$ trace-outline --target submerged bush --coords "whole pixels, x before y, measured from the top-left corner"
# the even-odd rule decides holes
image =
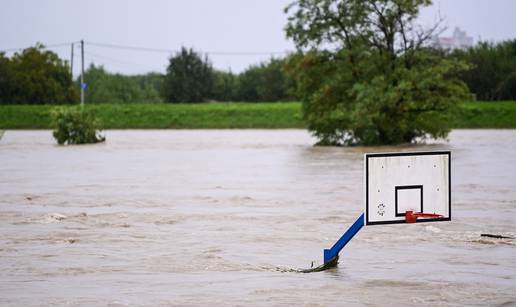
[[[52,113],[52,125],[54,128],[53,135],[59,145],[70,144],[83,144],[96,143],[105,141],[105,137],[101,135],[100,123],[93,112],[82,107],[64,107],[55,109]]]

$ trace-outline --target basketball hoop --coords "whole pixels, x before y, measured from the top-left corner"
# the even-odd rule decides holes
[[[446,221],[451,220],[451,171],[450,167],[451,155],[450,151],[437,151],[433,152],[410,152],[365,154],[364,164],[365,180],[365,218],[364,225],[380,225],[398,223],[408,223]],[[410,210],[412,214],[407,213]]]
[[[330,249],[324,249],[323,256],[324,264],[318,267],[309,269],[303,272],[312,272],[324,270],[337,265],[339,253],[363,226],[391,224],[399,224],[423,222],[439,222],[451,220],[451,151],[436,151],[432,152],[373,153],[364,155],[364,162],[365,210],[353,224]]]
[[[436,214],[432,213],[424,213],[420,212],[406,211],[405,218],[406,223],[414,223],[416,222],[418,217],[426,218],[431,219],[438,219],[443,218],[443,215]]]

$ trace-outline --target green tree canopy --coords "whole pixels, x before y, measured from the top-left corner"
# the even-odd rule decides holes
[[[468,95],[467,87],[456,78],[457,73],[467,68],[466,64],[455,59],[444,59],[427,47],[427,42],[435,32],[437,26],[424,30],[414,23],[421,7],[431,4],[429,0],[298,0],[285,8],[290,18],[285,32],[296,44],[300,53],[289,60],[289,71],[297,80],[299,93],[304,103],[304,115],[312,132],[320,139],[319,144],[332,145],[355,144],[394,144],[414,141],[429,136],[436,138],[445,137],[450,130],[447,118],[454,106]]]
[[[169,102],[201,102],[209,99],[213,89],[213,69],[206,56],[204,59],[197,53],[191,49],[187,49],[182,47],[181,51],[169,59],[169,64],[167,68],[163,90],[165,100]]]
[[[480,42],[475,46],[466,50],[457,50],[452,53],[452,56],[471,63],[472,69],[461,73],[461,78],[468,86],[471,91],[476,95],[477,99],[486,100],[503,100],[516,99],[516,40],[510,40],[495,44],[488,42]]]
[[[271,102],[292,99],[293,97],[293,92],[294,82],[292,78],[284,72],[285,59],[278,59],[272,58],[268,61],[263,62],[258,65],[253,65],[244,71],[239,75],[238,92],[238,97],[243,101],[250,101],[254,102],[261,101],[267,101]]]
[[[233,74],[231,71],[225,72],[227,71],[213,70],[213,90],[210,96],[213,100],[220,101],[234,101],[238,98],[237,94],[238,82],[238,75]]]
[[[72,107],[61,107],[53,110],[52,115],[52,125],[54,128],[53,135],[59,145],[88,144],[101,142],[105,141],[105,137],[101,135],[101,131],[100,124],[94,112],[81,106],[74,106]]]
[[[78,101],[78,94],[74,86],[67,62],[60,59],[53,51],[44,50],[44,45],[38,44],[34,47],[25,49],[20,53],[15,53],[13,57],[9,59],[4,54],[0,54],[0,103],[8,104],[13,103],[33,104],[64,103],[72,103]]]
[[[85,92],[85,99],[87,103],[154,103],[163,101],[160,95],[161,88],[163,85],[163,75],[155,73],[151,73],[143,75],[138,75],[130,76],[110,73],[105,70],[103,66],[96,66],[92,63],[85,72],[85,80],[88,86]]]

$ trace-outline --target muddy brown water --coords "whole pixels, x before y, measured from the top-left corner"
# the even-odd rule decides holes
[[[0,305],[239,305],[370,305],[516,305],[516,240],[481,237],[482,233],[516,237],[516,130],[454,130],[447,141],[415,146],[334,148],[312,147],[314,140],[303,130],[149,130],[107,131],[107,142],[103,144],[63,147],[55,145],[49,131],[6,131],[0,142]],[[363,152],[410,150],[452,150],[452,222],[364,227],[343,251],[337,268],[318,273],[300,274],[288,270],[310,267],[312,261],[321,262],[323,249],[331,246],[363,210]]]

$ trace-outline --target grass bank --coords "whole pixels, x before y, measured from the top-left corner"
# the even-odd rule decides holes
[[[516,128],[516,101],[497,101],[495,102],[470,102],[462,104],[458,115],[455,119],[453,125],[454,128]]]
[[[224,103],[202,104],[104,104],[88,105],[84,107],[93,109],[99,116],[106,129],[164,129],[168,128],[179,129],[193,129],[202,128],[207,129],[240,128],[264,128],[268,129],[281,128],[305,128],[301,112],[301,104],[297,102],[286,102],[284,103]],[[516,128],[516,101],[507,101],[503,102],[469,102],[461,105],[460,111],[453,124],[454,128]],[[57,106],[50,105],[0,105],[0,129],[50,129],[50,111]]]
[[[304,128],[302,119],[300,102],[286,102],[284,103],[221,103],[199,104],[102,104],[85,105],[85,107],[94,110],[99,117],[105,129],[164,129],[169,128],[178,129],[257,128]],[[50,129],[50,112],[57,106],[47,105],[0,105],[0,129]]]

